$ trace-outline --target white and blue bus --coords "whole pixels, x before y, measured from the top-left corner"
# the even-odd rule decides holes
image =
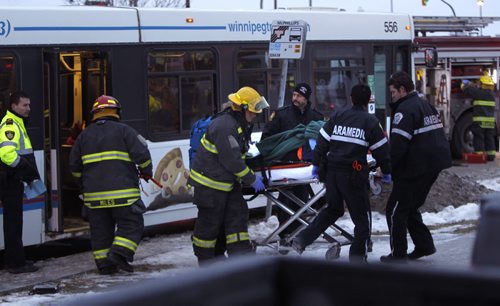
[[[112,95],[122,103],[122,120],[147,138],[153,161],[155,178],[163,184],[163,189],[143,182],[143,198],[148,208],[145,218],[146,227],[196,218],[196,207],[191,203],[192,191],[187,188],[189,136],[190,128],[195,121],[220,109],[230,93],[245,85],[254,87],[268,99],[272,109],[277,107],[282,61],[268,58],[271,25],[274,20],[303,20],[309,25],[304,60],[289,60],[285,103],[289,101],[291,89],[298,82],[308,82],[313,87],[312,104],[327,117],[334,108],[340,109],[348,105],[350,88],[357,83],[368,83],[373,89],[377,115],[385,125],[389,96],[385,82],[393,72],[401,70],[410,71],[412,66],[411,48],[413,36],[413,25],[411,16],[400,14],[360,13],[319,10],[277,10],[227,11],[180,9],[86,7],[68,6],[52,8],[24,8],[0,7],[0,108],[4,109],[10,93],[22,89],[31,96],[32,106],[28,131],[34,147],[38,167],[48,190],[48,194],[24,202],[24,244],[31,245],[82,234],[89,228],[81,216],[82,202],[78,197],[79,191],[68,169],[68,156],[74,139],[90,118],[89,110],[94,99],[102,94]],[[270,113],[264,113],[255,126],[255,132],[261,130]]]

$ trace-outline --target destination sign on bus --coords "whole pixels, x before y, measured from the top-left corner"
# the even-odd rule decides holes
[[[273,21],[269,48],[269,57],[276,59],[302,59],[304,55],[307,27],[307,23],[301,20],[293,21],[285,21],[280,20],[276,21]]]

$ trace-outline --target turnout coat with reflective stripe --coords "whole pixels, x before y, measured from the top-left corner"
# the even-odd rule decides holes
[[[392,124],[390,140],[391,154],[391,158],[393,170],[392,174],[394,178],[409,178],[418,176],[427,173],[436,172],[451,167],[451,155],[448,141],[445,135],[438,111],[429,103],[419,98],[416,92],[412,92],[391,105],[392,111]]]
[[[369,113],[360,106],[354,106],[351,108],[335,112],[327,123],[321,129],[314,152],[313,165],[320,165],[321,160],[326,155],[329,168],[342,171],[353,171],[352,165],[354,161],[357,161],[367,170],[367,153],[369,149],[384,173],[391,173],[391,166],[389,156],[389,152],[388,141],[377,118]]]
[[[73,175],[80,180],[85,205],[93,208],[114,207],[131,205],[140,198],[140,192],[137,166],[142,173],[152,176],[152,168],[151,157],[145,141],[134,129],[127,125],[110,118],[103,118],[94,122],[83,131],[76,140],[70,155],[70,167]]]
[[[254,174],[245,163],[244,156],[248,149],[247,140],[247,130],[249,125],[244,118],[242,112],[234,111],[229,109],[214,117],[201,141],[201,145],[199,148],[190,173],[190,184],[195,185],[200,184],[213,189],[227,192],[231,191],[235,182],[241,180],[244,184],[249,185],[253,183],[256,179]]]
[[[464,93],[469,96],[473,99],[473,121],[480,125],[481,128],[495,128],[495,109],[496,103],[494,95],[492,91],[486,89],[474,87],[470,85],[463,88]]]

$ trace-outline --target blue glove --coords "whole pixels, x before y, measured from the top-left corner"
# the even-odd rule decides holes
[[[392,178],[391,174],[383,174],[382,179],[381,177],[381,182],[384,184],[390,184],[392,180]]]
[[[319,167],[315,165],[313,165],[312,172],[312,176],[314,179],[318,179],[319,177]]]
[[[469,80],[464,80],[466,79],[462,80],[462,84],[465,86],[467,86],[469,84]]]
[[[255,182],[250,186],[254,188],[255,192],[259,192],[264,190],[265,188],[265,186],[263,182],[261,177],[257,176]]]

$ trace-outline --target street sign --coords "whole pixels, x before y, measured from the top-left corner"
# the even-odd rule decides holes
[[[269,49],[269,57],[275,59],[302,59],[304,55],[305,42],[306,40],[307,24],[305,21],[299,20],[297,21],[273,21]]]

